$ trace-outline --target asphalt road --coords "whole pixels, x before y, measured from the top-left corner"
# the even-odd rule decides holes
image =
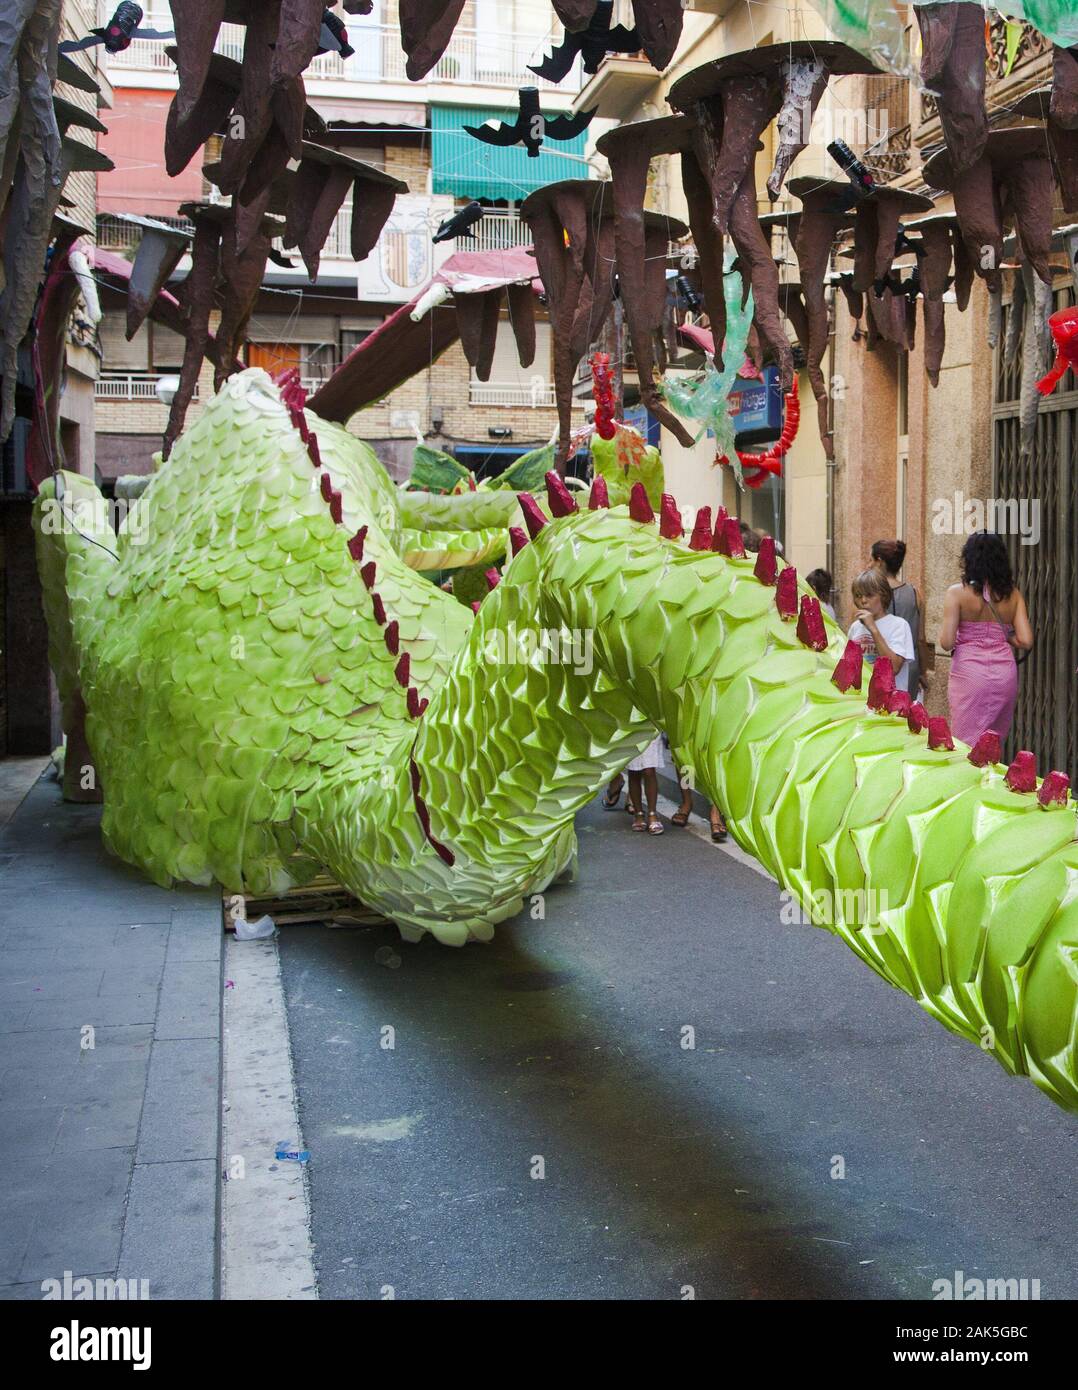
[[[630,832],[625,814],[605,814],[596,804],[580,817],[581,871],[577,884],[549,891],[542,922],[525,915],[499,928],[494,944],[452,951],[427,938],[411,947],[389,930],[283,929],[281,955],[309,1174],[318,1287],[323,1298],[686,1298],[931,1298],[933,1280],[955,1277],[1038,1279],[1043,1300],[1078,1297],[1075,1182],[1078,1122],[968,1044],[951,1036],[820,929],[781,922],[778,887],[700,838],[673,830],[653,840]],[[695,1029],[695,1048],[682,1047],[684,1027]]]

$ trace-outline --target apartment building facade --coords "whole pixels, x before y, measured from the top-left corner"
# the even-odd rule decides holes
[[[544,111],[566,111],[580,84],[575,70],[557,88],[527,71],[561,31],[546,0],[470,0],[443,58],[425,80],[412,84],[405,77],[395,0],[376,0],[370,16],[347,16],[352,56],[318,55],[305,75],[309,102],[330,125],[325,140],[407,182],[378,244],[366,261],[356,265],[348,256],[349,203],[344,205],[322,255],[317,281],[311,284],[297,256],[291,269],[270,263],[249,330],[248,362],[274,370],[295,365],[311,390],[388,315],[415,296],[445,259],[457,251],[527,245],[527,229],[518,216],[519,204],[532,189],[558,178],[589,176],[582,137],[528,159],[523,148],[494,149],[465,134],[463,125],[513,117],[521,85],[538,85]],[[455,453],[479,471],[497,471],[517,455],[549,439],[556,426],[550,362],[549,324],[540,313],[535,364],[525,371],[517,362],[508,323],[503,325],[490,380],[476,381],[458,343],[397,390],[354,415],[348,428],[371,443],[395,476],[406,476],[417,435]],[[162,155],[165,114],[175,86],[174,68],[162,43],[138,40],[108,63],[115,94],[114,118],[102,145],[116,162],[116,172],[101,179],[98,230],[101,243],[123,252],[137,244],[138,231],[121,217],[130,212],[178,222],[182,202],[217,196],[196,159],[176,180],[166,177]],[[127,343],[119,297],[106,297],[102,374],[97,386],[97,468],[102,479],[149,471],[167,417],[157,383],[178,371],[183,345],[176,335],[149,324]],[[482,201],[485,214],[470,238],[434,244],[431,239],[440,222],[473,198]],[[218,49],[236,58],[242,56],[243,28],[225,25]],[[158,0],[147,6],[147,22],[169,27],[168,3]],[[212,390],[212,370],[206,366],[189,420]]]

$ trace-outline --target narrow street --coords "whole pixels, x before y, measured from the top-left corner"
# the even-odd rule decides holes
[[[631,834],[624,813],[606,814],[595,804],[580,817],[580,881],[547,893],[545,921],[525,914],[500,928],[493,944],[449,951],[430,939],[409,947],[391,930],[283,929],[280,949],[308,1174],[318,1286],[321,1298],[933,1298],[932,1281],[956,1276],[1040,1279],[1041,1299],[1078,1295],[1078,1253],[1073,1242],[1075,1124],[1026,1082],[1009,1079],[991,1060],[944,1031],[821,930],[781,922],[779,891],[771,881],[710,843],[702,826],[652,839]],[[681,1046],[685,1027],[695,1028],[695,1048]]]

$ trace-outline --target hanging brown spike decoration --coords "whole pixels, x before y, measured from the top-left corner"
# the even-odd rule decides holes
[[[833,244],[839,232],[851,225],[855,215],[843,206],[843,195],[848,192],[848,185],[837,181],[823,182],[814,178],[802,178],[791,181],[788,191],[801,201],[803,210],[795,232],[794,247],[799,269],[799,284],[804,303],[807,336],[806,353],[808,376],[817,405],[819,432],[827,458],[833,458],[833,440],[829,425],[829,399],[822,364],[829,338],[829,319],[825,283]]]
[[[289,184],[284,245],[298,247],[312,282],[316,279],[321,249],[350,190],[352,194],[351,253],[354,260],[364,260],[374,246],[392,210],[396,194],[407,191],[407,185],[376,168],[336,150],[309,142],[302,142],[300,162]]]
[[[179,94],[171,102],[166,122],[165,143],[166,170],[171,177],[179,174],[213,134],[228,127],[230,115],[239,98],[243,73],[240,63],[221,54],[212,54],[199,95],[187,111],[180,107]],[[309,139],[316,139],[326,131],[325,123],[313,108],[305,102],[302,112],[302,135]],[[270,135],[277,134],[277,149],[284,148],[286,162],[288,143],[274,122],[270,122]],[[164,51],[177,64],[182,78],[181,55],[177,47],[169,46]],[[214,182],[221,186],[221,164],[216,164]],[[274,151],[273,168],[281,169],[279,152]],[[298,78],[294,80],[302,90],[302,80]]]
[[[950,153],[955,174],[960,174],[974,165],[982,156],[988,134],[986,101],[985,9],[971,0],[949,0],[949,2],[914,6],[923,45],[921,75],[925,88],[934,97],[939,113],[945,142]]]
[[[660,71],[665,69],[673,57],[682,33],[684,17],[684,0],[633,0],[634,26],[643,49],[653,67]]]
[[[549,305],[552,325],[555,397],[559,413],[559,466],[564,465],[569,445],[573,377],[577,363],[601,330],[612,306],[615,271],[627,320],[635,321],[640,338],[633,337],[634,352],[640,344],[646,361],[653,364],[651,336],[661,317],[656,286],[652,278],[649,295],[648,256],[652,251],[665,270],[667,242],[685,235],[689,229],[677,220],[649,212],[643,214],[644,246],[631,245],[628,260],[623,266],[617,255],[616,206],[612,184],[593,180],[567,180],[536,191],[522,203],[521,214],[531,227],[536,258]],[[653,378],[638,359],[642,397]]]
[[[171,178],[181,173],[214,133],[224,128],[235,102],[239,85],[240,65],[220,55],[215,55],[200,83],[198,93],[190,97],[190,86],[185,84],[184,54],[179,47],[168,46],[165,51],[177,64],[181,84],[169,108],[166,120],[164,150],[166,172]]]
[[[213,52],[225,14],[227,0],[170,0],[176,43],[174,49],[165,50],[173,56],[179,71],[178,90],[170,111],[170,117],[181,127],[190,120],[203,93],[208,79]]]
[[[776,117],[782,117],[774,166],[767,184],[771,198],[778,198],[789,166],[806,143],[811,116],[832,75],[872,74],[878,71],[869,60],[841,43],[800,41],[786,44],[770,44],[724,57],[692,70],[672,86],[668,99],[672,107],[696,118],[694,149],[711,188],[715,226],[720,239],[727,234],[734,205],[753,169],[761,135]]]
[[[932,387],[938,386],[945,345],[944,296],[952,281],[953,233],[957,225],[956,218],[951,214],[935,214],[903,224],[905,231],[919,233],[924,251],[919,263],[922,294],[922,309],[925,332],[924,347],[925,370]]]
[[[741,185],[731,211],[730,234],[737,252],[747,293],[750,286],[754,297],[755,321],[762,341],[776,359],[783,394],[793,389],[793,357],[778,301],[779,272],[771,253],[770,243],[758,219],[755,180],[751,170]]]
[[[929,197],[881,186],[869,197],[858,203],[855,210],[854,231],[854,287],[865,292],[882,289],[895,255],[895,246],[903,215],[932,212],[933,202]]]
[[[240,75],[240,92],[234,108],[236,119],[227,124],[220,159],[220,186],[223,193],[234,194],[238,192],[257,151],[268,134],[273,120],[271,105],[271,83],[278,16],[273,6],[260,6],[253,9],[247,21]]]
[[[535,295],[532,284],[528,282],[508,286],[508,303],[510,319],[521,367],[527,369],[535,361],[536,339]]]
[[[1050,119],[1062,130],[1073,132],[1078,130],[1078,48],[1065,49],[1057,45],[1053,50],[1053,77],[1050,100]]]
[[[236,369],[235,364],[261,287],[273,233],[267,230],[264,222],[240,254],[234,250],[234,237],[227,232],[222,236],[221,269],[225,285],[218,336],[218,345],[213,388],[218,390],[223,382]]]
[[[209,339],[209,323],[215,300],[215,290],[220,260],[222,222],[219,218],[202,213],[196,206],[186,205],[180,210],[194,220],[195,228],[192,250],[192,264],[182,290],[182,306],[185,344],[178,388],[171,403],[163,443],[162,455],[166,460],[183,427],[187,410],[194,395]]]
[[[466,359],[480,381],[489,380],[495,349],[502,297],[501,287],[487,291],[455,295],[454,300],[461,343]]]
[[[580,32],[586,29],[594,14],[596,7],[596,0],[552,0],[553,9],[566,30],[570,32]]]
[[[301,157],[303,118],[305,95],[301,77],[318,48],[325,5],[323,0],[283,0],[270,69],[271,99],[275,120],[287,143],[290,156],[295,160]]]
[[[531,228],[536,259],[548,301],[552,326],[555,399],[559,417],[559,444],[556,462],[561,469],[568,457],[574,363],[572,359],[571,344],[574,318],[583,289],[585,270],[583,249],[586,241],[589,201],[594,198],[596,185],[589,185],[587,181],[563,181],[532,193],[522,204],[521,214]]]
[[[1008,220],[1014,224],[1026,259],[1044,284],[1052,284],[1050,261],[1055,174],[1042,127],[1020,127],[990,130],[982,156],[964,172],[956,172],[948,150],[942,150],[925,162],[923,177],[929,186],[951,191],[963,239],[975,273],[985,280],[991,292],[1000,291],[1005,229]]]
[[[715,347],[714,360],[718,371],[723,369],[723,347],[726,325],[726,305],[724,287],[723,243],[716,230],[712,216],[710,187],[701,169],[694,149],[690,148],[681,152],[681,178],[693,240],[699,259],[699,269],[705,302]]]
[[[651,279],[650,293],[623,295],[626,322],[638,371],[642,404],[688,448],[695,437],[664,405],[654,381],[653,332],[661,325],[666,293],[666,245],[658,246],[661,229],[651,232],[652,247],[648,249],[644,207],[650,162],[656,155],[682,153],[691,147],[693,121],[686,117],[665,117],[617,127],[600,138],[596,147],[609,161],[612,179],[615,249],[619,278],[644,285]],[[712,301],[705,287],[709,313]],[[721,277],[721,257],[717,271]],[[721,351],[721,338],[715,340]],[[716,289],[721,293],[721,278]],[[661,290],[662,302],[656,303]]]
[[[1012,109],[1012,114],[1046,121],[1048,148],[1052,161],[1064,211],[1072,215],[1078,212],[1078,115],[1073,126],[1068,124],[1072,102],[1078,107],[1078,91],[1070,92],[1071,80],[1078,89],[1078,58],[1068,50],[1055,48],[1055,80],[1052,86],[1033,91],[1018,101]],[[1067,71],[1067,82],[1060,82],[1060,70]],[[1063,69],[1063,60],[1069,66]]]
[[[321,249],[352,184],[352,175],[346,168],[327,162],[306,159],[301,161],[291,182],[284,240],[285,246],[297,246],[313,284],[317,277]]]
[[[615,247],[613,221],[602,217],[600,199],[600,213],[589,217],[584,248],[584,276],[579,300],[574,312],[570,340],[570,354],[573,370],[601,332],[613,304],[615,273]],[[638,295],[643,298],[644,290],[641,284]]]
[[[410,81],[418,81],[432,69],[443,55],[463,11],[465,0],[398,0],[398,8],[402,46],[407,56],[406,73]]]

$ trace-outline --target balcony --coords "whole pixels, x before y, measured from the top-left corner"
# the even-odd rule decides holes
[[[485,252],[530,246],[532,239],[528,225],[522,221],[516,212],[492,210],[483,216],[481,220],[471,228],[474,237],[458,237],[455,241],[455,252]]]
[[[344,83],[350,86],[397,83],[412,94],[434,86],[516,89],[525,83],[567,97],[577,93],[582,82],[579,62],[559,85],[530,74],[526,64],[540,60],[545,45],[559,40],[555,37],[545,39],[530,35],[496,35],[458,28],[437,66],[416,84],[406,79],[405,58],[397,26],[351,23],[348,33],[356,51],[348,60],[331,53],[316,56],[303,75],[311,93],[317,100],[319,83],[331,83],[339,94]],[[125,73],[155,74],[155,86],[175,86],[175,69],[161,41],[134,39],[125,51],[107,57],[108,68],[122,86]],[[245,25],[222,24],[215,51],[242,61]],[[389,96],[388,92],[368,92],[363,95]]]
[[[120,217],[105,213],[98,213],[96,220],[96,241],[101,248],[118,252],[125,252],[137,248],[143,234],[143,228],[137,224],[126,221]],[[181,217],[156,216],[156,220],[169,225],[188,234],[194,234],[194,225],[189,219]]]
[[[158,382],[166,377],[175,377],[179,374],[178,371],[151,375],[140,373],[123,374],[107,373],[97,378],[94,384],[94,400],[127,401],[148,401],[160,403],[157,391]],[[198,400],[197,384],[193,399]]]
[[[513,407],[552,408],[556,406],[554,386],[538,373],[532,383],[469,382],[469,405],[493,407]]]
[[[594,75],[590,77],[573,101],[573,112],[597,108],[600,118],[624,120],[635,115],[639,107],[658,87],[662,77],[651,65],[643,53],[636,55],[610,55],[605,58]]]

